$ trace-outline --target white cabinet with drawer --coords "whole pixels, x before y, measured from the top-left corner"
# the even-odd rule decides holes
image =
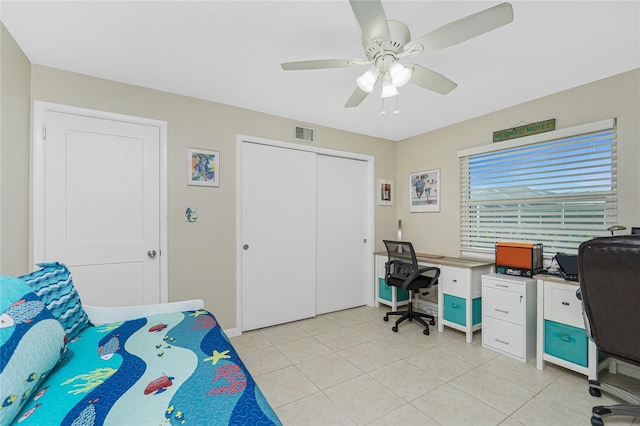
[[[468,290],[471,284],[470,280],[471,278],[468,269],[448,266],[443,273],[442,287],[444,293],[463,298],[467,296]]]
[[[584,329],[584,321],[582,315],[582,310],[581,303],[576,296],[576,291],[579,285],[570,285],[548,281],[545,284],[544,299],[544,306],[545,308],[544,319],[550,320],[575,327]]]
[[[445,326],[466,332],[466,342],[471,343],[473,339],[473,332],[482,328],[481,302],[482,296],[482,287],[481,278],[483,274],[490,273],[493,269],[493,265],[479,262],[472,265],[470,261],[470,266],[461,267],[449,265],[443,265],[440,277],[439,308],[438,315],[438,331],[443,332]]]
[[[598,370],[606,365],[606,363],[599,363],[597,350],[595,344],[586,336],[581,303],[576,296],[576,291],[579,287],[579,283],[565,280],[557,277],[537,275],[538,312],[537,329],[537,369],[543,369],[546,362],[550,362],[586,375],[591,380],[597,380]]]
[[[535,357],[536,353],[536,283],[535,279],[499,274],[490,274],[482,276],[482,345],[485,347],[521,361],[525,362]]]

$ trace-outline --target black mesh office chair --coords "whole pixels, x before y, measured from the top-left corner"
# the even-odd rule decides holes
[[[392,328],[394,332],[398,332],[398,325],[402,322],[408,319],[410,321],[416,320],[426,328],[422,331],[425,335],[429,335],[429,325],[435,325],[435,319],[433,315],[413,311],[413,294],[418,293],[422,289],[426,289],[432,287],[437,284],[440,271],[438,267],[431,267],[419,268],[417,258],[413,247],[410,242],[383,240],[387,250],[388,256],[388,260],[385,264],[385,280],[386,284],[392,286],[408,291],[409,297],[407,311],[395,311],[389,312],[383,317],[384,321],[388,321],[390,315],[399,315],[400,317]],[[423,320],[423,318],[430,319],[429,324]]]
[[[578,255],[578,264],[580,287],[577,295],[582,301],[586,332],[595,343],[600,354],[632,364],[640,366],[640,289],[638,285],[640,278],[640,236],[618,236],[596,238],[580,244]],[[589,393],[593,396],[601,397],[601,389],[629,403],[625,404],[593,407],[592,412],[591,425],[600,426],[604,424],[603,418],[610,416],[623,416],[640,417],[640,397],[615,386],[594,380],[589,380]]]

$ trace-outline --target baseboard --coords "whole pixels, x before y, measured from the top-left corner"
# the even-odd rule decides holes
[[[229,329],[223,330],[227,336],[231,338],[233,337],[237,337],[242,335],[242,331],[240,329],[236,328],[231,328],[233,329]]]
[[[640,380],[640,367],[618,360],[611,360],[616,363],[616,367],[617,373],[621,374]]]

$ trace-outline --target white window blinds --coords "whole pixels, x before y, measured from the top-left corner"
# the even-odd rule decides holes
[[[606,228],[616,223],[617,207],[616,128],[613,120],[607,120],[605,128],[592,130],[593,126],[575,128],[578,133],[588,127],[589,132],[570,134],[566,130],[537,135],[533,143],[514,140],[506,149],[500,142],[489,147],[460,152],[461,188],[461,252],[465,255],[493,252],[496,241],[514,241],[542,243],[546,255],[553,255],[558,252],[576,253],[580,243],[596,236],[608,235]]]

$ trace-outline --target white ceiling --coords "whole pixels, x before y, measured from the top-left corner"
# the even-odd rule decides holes
[[[364,57],[359,27],[347,0],[325,1],[70,1],[3,1],[0,7],[0,17],[32,63],[184,95],[290,118],[300,123],[321,125],[392,140],[400,140],[540,97],[640,67],[640,1],[513,1],[514,21],[508,25],[448,49],[401,60],[415,62],[447,76],[459,86],[444,97],[410,84],[400,89],[399,102],[400,115],[392,113],[396,103],[388,100],[387,115],[379,115],[382,103],[377,89],[358,108],[343,108],[365,67],[303,71],[282,71],[280,62],[314,59]],[[501,1],[408,1],[382,0],[387,18],[404,22],[416,38],[447,23],[495,5]]]

